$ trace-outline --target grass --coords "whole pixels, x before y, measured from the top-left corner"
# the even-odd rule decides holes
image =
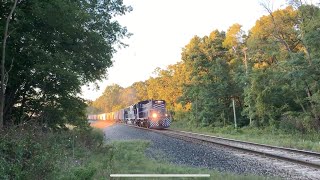
[[[76,128],[68,130],[54,132],[31,126],[32,127],[22,127],[13,129],[6,132],[0,132],[0,179],[66,179],[70,180],[75,179],[111,179],[109,174],[122,174],[120,173],[130,174],[210,174],[211,178],[200,178],[203,179],[265,179],[265,178],[252,175],[239,175],[227,173],[223,173],[211,170],[174,165],[167,162],[165,158],[161,158],[161,152],[158,153],[160,158],[153,159],[146,157],[145,152],[150,143],[146,141],[118,141],[108,144],[104,144],[104,138],[102,130],[96,129],[83,131]],[[198,179],[196,178],[172,178],[175,179]],[[123,179],[121,178],[111,178],[114,179]],[[158,178],[149,178],[153,180]]]
[[[248,127],[236,129],[232,126],[224,127],[196,127],[188,125],[183,121],[176,121],[172,123],[170,128],[173,129],[201,133],[222,137],[253,142],[278,146],[308,150],[320,152],[320,134],[316,132],[305,134],[298,132],[293,133],[284,131],[279,129],[270,128],[266,128],[262,129]]]
[[[239,175],[227,173],[221,173],[216,171],[205,169],[186,167],[188,166],[179,166],[170,164],[165,160],[157,160],[146,157],[145,152],[150,143],[147,141],[133,140],[135,141],[116,141],[99,148],[99,150],[90,153],[90,155],[83,159],[81,164],[70,166],[70,162],[58,173],[54,175],[55,179],[111,179],[109,174],[210,174],[211,178],[200,178],[203,179],[253,179],[266,179],[266,178],[253,175]],[[200,179],[198,178],[164,178],[169,179]],[[163,178],[147,178],[150,179],[165,179]],[[144,178],[129,178],[132,179],[146,179]],[[121,178],[111,178],[114,179],[123,179]]]
[[[111,179],[109,174],[210,174],[211,178],[200,178],[204,179],[266,179],[255,175],[239,175],[228,173],[223,173],[212,170],[196,168],[190,168],[192,167],[174,165],[167,162],[164,157],[161,158],[162,154],[163,153],[159,152],[159,157],[155,159],[161,159],[163,160],[157,160],[149,158],[144,154],[146,150],[151,143],[147,141],[135,140],[133,141],[115,141],[111,143],[103,145],[94,151],[92,151],[85,153],[83,152],[76,155],[77,159],[81,162],[79,164],[69,161],[58,171],[54,174],[53,179]],[[198,178],[164,178],[167,179],[200,179]],[[147,178],[150,179],[165,179],[163,178]],[[114,179],[127,179],[125,178],[111,178]],[[132,179],[142,179],[140,178],[129,178]]]
[[[106,146],[107,152],[104,156],[101,154],[95,157],[96,158],[95,162],[100,164],[100,169],[98,169],[92,179],[105,179],[109,178],[110,174],[209,174],[212,176],[209,178],[200,178],[203,179],[263,179],[265,178],[252,175],[238,175],[227,173],[220,173],[216,171],[206,169],[194,168],[183,166],[179,166],[170,164],[164,160],[160,160],[162,161],[151,159],[146,157],[145,153],[144,153],[150,142],[144,141],[134,140],[136,141],[117,141],[110,144]],[[198,178],[165,178],[168,179],[200,179]],[[142,179],[140,178],[129,178],[132,179]],[[122,179],[120,178],[112,178],[115,179]],[[158,178],[159,180],[164,178]],[[152,178],[153,179],[158,179],[156,178]]]

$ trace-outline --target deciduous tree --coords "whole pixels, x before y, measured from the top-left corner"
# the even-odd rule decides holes
[[[54,126],[63,122],[75,123],[76,118],[72,118],[71,114],[79,114],[84,121],[84,101],[78,95],[81,86],[89,82],[101,79],[106,76],[107,69],[112,65],[112,56],[115,51],[114,45],[121,44],[120,39],[128,35],[126,28],[123,27],[113,18],[118,15],[123,15],[131,10],[131,7],[125,6],[121,0],[104,1],[102,0],[91,0],[69,1],[59,0],[51,1],[29,0],[20,2],[15,12],[11,22],[13,31],[8,39],[7,48],[6,59],[14,59],[11,71],[9,73],[10,78],[6,87],[6,95],[4,111],[4,122],[7,126],[11,123],[20,123],[34,118],[43,119],[45,123]],[[0,6],[0,11],[6,13],[8,6]],[[1,21],[0,28],[4,27],[4,21]],[[8,63],[6,69],[10,68]]]

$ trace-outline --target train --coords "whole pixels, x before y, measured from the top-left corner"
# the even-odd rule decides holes
[[[113,120],[117,122],[134,125],[147,128],[162,129],[169,128],[171,123],[171,119],[168,114],[166,110],[166,102],[163,100],[145,100],[136,103],[126,108],[113,112],[98,114],[94,114],[88,115],[88,120]]]

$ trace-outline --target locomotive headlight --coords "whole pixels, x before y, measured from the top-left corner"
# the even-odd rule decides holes
[[[167,117],[168,115],[166,112],[165,116]]]
[[[157,116],[157,113],[153,113],[152,116],[153,118],[157,118],[158,114]]]

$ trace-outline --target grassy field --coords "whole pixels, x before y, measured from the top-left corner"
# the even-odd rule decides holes
[[[303,134],[299,132],[291,133],[272,128],[267,128],[263,129],[253,128],[248,127],[244,128],[235,129],[234,127],[230,126],[222,128],[214,127],[198,127],[187,125],[182,121],[173,122],[170,128],[173,129],[201,133],[223,137],[254,142],[278,146],[282,146],[287,147],[300,149],[309,150],[320,152],[320,133],[315,132],[311,133],[307,133]]]

